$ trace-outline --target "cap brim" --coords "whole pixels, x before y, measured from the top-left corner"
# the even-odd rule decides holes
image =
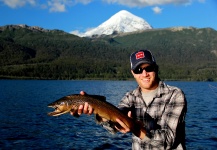
[[[139,62],[135,64],[132,68],[132,70],[134,70],[139,66],[142,64],[153,64],[153,62],[147,61],[139,61]]]

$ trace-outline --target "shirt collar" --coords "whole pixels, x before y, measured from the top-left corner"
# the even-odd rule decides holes
[[[169,89],[163,81],[159,81],[159,86],[157,94],[158,97],[161,95],[169,93]]]
[[[169,90],[165,83],[163,81],[159,81],[159,85],[157,93],[157,95],[155,96],[159,97],[164,94],[170,93],[169,92]],[[141,88],[138,86],[133,92],[133,94],[137,97],[142,97]]]

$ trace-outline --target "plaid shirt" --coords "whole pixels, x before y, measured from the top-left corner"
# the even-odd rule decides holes
[[[160,80],[158,90],[156,95],[151,103],[147,106],[142,97],[141,91],[139,87],[132,91],[127,93],[123,98],[119,104],[118,107],[126,113],[131,110],[133,118],[143,122],[144,123],[144,127],[147,133],[144,139],[141,139],[132,134],[132,150],[151,149],[149,150],[156,149],[158,150],[163,149],[185,149],[185,115],[187,111],[187,103],[184,94],[179,88],[167,85]],[[108,131],[113,132],[115,131],[111,124],[105,124],[103,125]]]

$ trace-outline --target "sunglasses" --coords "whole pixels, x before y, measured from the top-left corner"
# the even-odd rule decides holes
[[[152,66],[148,66],[144,68],[138,67],[134,70],[132,71],[136,74],[142,74],[144,69],[146,72],[154,72],[155,70],[155,66],[151,65]]]

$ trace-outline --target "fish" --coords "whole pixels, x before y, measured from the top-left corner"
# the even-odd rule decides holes
[[[116,120],[117,118],[121,120],[129,129],[133,130],[134,128],[134,123],[133,119],[129,117],[125,114],[122,111],[112,104],[106,101],[106,97],[99,95],[89,95],[85,94],[85,95],[76,94],[72,94],[72,95],[65,96],[47,105],[50,107],[56,109],[52,112],[49,112],[48,115],[51,116],[57,116],[68,113],[73,112],[77,112],[79,106],[84,104],[86,102],[93,108],[93,112],[96,116],[98,118],[96,118],[99,122],[103,120],[98,119],[100,118],[104,118],[111,122],[115,124],[118,124]]]

